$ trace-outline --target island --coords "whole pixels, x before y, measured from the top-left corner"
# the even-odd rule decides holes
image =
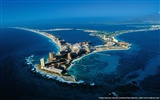
[[[44,61],[44,57],[40,59],[40,64],[36,64],[35,67],[35,68],[37,71],[45,73],[47,75],[52,75],[56,77],[59,77],[65,81],[70,82],[75,82],[77,81],[75,77],[69,74],[68,74],[67,70],[73,65],[76,60],[81,58],[89,54],[98,52],[102,51],[111,50],[127,50],[130,48],[131,44],[124,41],[118,41],[115,37],[115,36],[126,33],[133,32],[145,31],[158,30],[160,29],[160,26],[153,25],[152,27],[147,29],[131,30],[124,30],[112,32],[106,32],[93,30],[81,29],[76,29],[78,30],[86,32],[90,32],[90,36],[95,36],[102,40],[104,44],[102,45],[92,46],[91,44],[93,43],[90,41],[85,41],[72,44],[62,39],[58,38],[51,34],[47,33],[47,32],[36,29],[32,29],[19,27],[13,27],[15,28],[29,31],[37,33],[49,38],[50,39],[54,42],[56,43],[60,50],[59,51],[57,54],[53,52],[49,52],[49,56],[47,62]],[[56,29],[51,29],[54,30],[58,30]],[[62,29],[57,29],[60,30],[64,30]],[[49,31],[51,31],[50,29]]]

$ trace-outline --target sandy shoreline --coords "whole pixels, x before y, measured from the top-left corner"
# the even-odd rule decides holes
[[[129,50],[130,48],[131,47],[124,49],[111,49],[107,50],[95,51],[92,52],[79,58],[73,60],[72,63],[74,63],[70,65],[67,69],[68,71],[73,65],[74,67],[74,64],[75,62],[80,60],[84,57],[97,53],[107,51],[111,51],[124,50]]]
[[[37,33],[52,40],[52,42],[54,42],[59,49],[60,49],[61,45],[58,45],[57,41],[55,40],[58,40],[56,37],[45,32],[42,32],[38,30],[26,28],[18,27],[10,27],[12,28],[24,30],[32,32]],[[61,50],[59,50],[59,51],[60,51]]]
[[[32,32],[37,33],[44,36],[45,37],[46,37],[52,40],[52,42],[54,42],[57,46],[57,47],[61,48],[60,42],[55,36],[45,32],[41,32],[40,30],[31,29],[27,28],[16,27],[12,27],[12,28],[24,30]],[[96,53],[105,51],[120,50],[127,50],[131,48],[125,48],[121,49],[123,48],[119,49],[110,49],[108,48],[107,50],[103,50],[93,51],[90,53],[82,56],[78,58],[73,60],[71,63],[73,63],[73,64],[72,64],[65,70],[69,70],[74,64],[74,63],[75,62],[82,59],[82,58],[90,55]],[[40,73],[48,75],[55,77],[58,77],[64,81],[68,82],[68,81],[64,79],[66,78],[63,78],[63,76],[55,74],[51,73],[53,74],[49,73],[49,75],[47,72],[43,71],[38,68],[35,67],[36,71],[38,71]],[[112,37],[116,40],[114,41],[119,41],[115,38],[114,37],[116,36]],[[59,53],[61,50],[60,48]],[[72,82],[75,83],[75,81]]]

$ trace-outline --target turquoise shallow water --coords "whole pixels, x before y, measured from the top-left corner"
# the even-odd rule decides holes
[[[86,81],[87,82],[97,84],[102,84],[107,87],[111,85],[107,85],[112,83],[112,88],[113,88],[117,85],[122,84],[126,84],[133,81],[137,81],[141,83],[141,81],[143,81],[147,78],[153,75],[153,76],[159,74],[160,58],[160,42],[159,38],[160,34],[159,31],[151,31],[147,32],[141,32],[124,34],[117,37],[121,39],[121,40],[126,41],[132,44],[131,48],[129,50],[111,51],[107,51],[96,53],[93,54],[85,57],[80,60],[76,61],[72,68],[68,71],[77,77],[77,79]],[[157,76],[157,81],[159,81],[159,79]],[[114,80],[113,82],[110,80]],[[143,84],[139,84],[142,85],[143,88]],[[155,86],[158,87],[159,89],[159,86]]]
[[[88,56],[84,57],[80,60],[75,62],[73,66],[69,69],[69,73],[73,74],[77,79],[82,80],[88,83],[96,83],[98,82],[99,84],[99,81],[96,81],[97,77],[97,75],[102,74],[108,74],[115,71],[117,66],[118,66],[119,62],[119,56],[113,55],[112,55],[102,52],[98,53],[95,53]]]
[[[36,73],[32,72],[33,65],[28,63],[25,59],[33,54],[34,64],[39,63],[39,58],[48,56],[48,52],[52,51],[57,52],[58,50],[57,48],[49,39],[42,36],[41,35],[26,31],[13,29],[3,29],[1,35],[1,45],[2,49],[0,49],[1,56],[0,59],[1,64],[0,68],[1,74],[0,72],[1,79],[0,83],[1,97],[8,100],[14,100],[12,99],[21,100],[36,100],[34,99],[43,100],[63,99],[74,100],[75,98],[84,99],[96,99],[100,96],[109,96],[109,93],[115,91],[113,92],[119,93],[120,96],[158,96],[160,88],[158,83],[160,82],[159,76],[160,76],[159,68],[160,64],[159,62],[160,52],[160,41],[159,37],[160,33],[159,31],[142,32],[134,33],[130,33],[118,36],[122,40],[132,43],[132,47],[128,50],[116,51],[106,51],[94,54],[87,56],[76,62],[74,66],[69,70],[71,74],[75,75],[78,80],[82,80],[85,82],[82,84],[68,84],[56,81],[56,80],[46,78],[46,77]],[[132,90],[132,86],[122,87],[129,83],[133,80],[137,82],[139,89],[135,91]],[[151,85],[152,82],[155,85]]]

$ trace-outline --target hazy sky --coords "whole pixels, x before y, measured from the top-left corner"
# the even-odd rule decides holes
[[[121,17],[125,16],[132,17],[140,16],[154,13],[159,12],[160,7],[160,3],[159,0],[12,0],[2,0],[1,3],[1,15],[3,23],[6,23],[11,22],[11,23],[24,21],[39,20],[44,19],[42,20],[48,19],[67,18],[73,18],[80,17],[78,18],[85,17],[115,17],[119,16]]]

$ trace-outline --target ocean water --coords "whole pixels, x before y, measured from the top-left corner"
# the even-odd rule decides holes
[[[136,96],[142,96],[140,95],[146,96],[144,95],[150,96],[154,96],[159,95],[160,91],[159,92],[160,86],[156,83],[160,81],[159,77],[156,76],[160,74],[159,70],[160,66],[160,41],[159,39],[160,35],[160,31],[149,31],[147,32],[141,32],[129,33],[118,36],[118,38],[122,40],[122,41],[126,41],[132,44],[131,49],[127,50],[117,51],[106,51],[98,53],[95,53],[91,55],[87,56],[76,62],[75,63],[71,69],[69,70],[70,74],[72,74],[76,76],[78,80],[83,80],[86,82],[93,83],[97,85],[102,85],[103,83],[103,86],[108,87],[108,90],[115,88],[120,85],[128,84],[129,83],[133,81],[135,81],[139,83],[140,93],[138,94],[137,92]],[[150,81],[152,80],[147,80],[145,79],[153,77],[155,76],[156,81],[152,81],[153,83],[155,82],[155,85],[149,86],[152,84],[144,83],[144,81],[147,81],[152,82]],[[147,88],[149,87],[143,87],[146,85],[151,87]],[[143,88],[147,89],[143,91]],[[118,92],[120,91],[116,90],[114,90]],[[148,90],[153,90],[151,91],[153,92],[149,91]],[[128,92],[130,92],[129,89]]]
[[[102,45],[103,43],[98,37],[94,37],[89,35],[90,33],[89,32],[85,32],[78,30],[72,29],[74,30],[67,30],[61,31],[57,31],[47,32],[50,33],[65,40],[66,41],[73,44],[76,43],[86,41],[90,41],[93,43],[91,45],[95,46],[96,45]]]
[[[47,25],[39,25],[31,26],[31,25],[27,27],[33,28],[44,29],[62,28],[71,28],[78,29],[76,28],[85,29],[96,30],[105,31],[109,31],[109,32],[121,30],[125,30],[138,29],[146,28],[151,26],[151,24],[96,24],[92,23],[88,24],[89,23],[74,24],[68,24],[70,23],[66,24],[48,24],[47,22]],[[26,27],[28,26],[23,26]]]
[[[109,96],[109,92],[116,92],[120,96],[159,96],[160,92],[160,87],[158,83],[160,83],[160,62],[160,31],[153,31],[143,32],[129,33],[118,36],[119,39],[132,43],[131,49],[127,50],[113,51],[105,51],[93,54],[86,56],[80,60],[76,61],[74,65],[68,70],[69,73],[74,75],[79,80],[85,82],[80,84],[69,84],[57,81],[57,80],[49,78],[43,75],[36,73],[32,71],[33,64],[39,63],[39,59],[43,57],[47,58],[49,51],[58,52],[58,47],[48,39],[36,33],[31,32],[17,29],[3,28],[0,34],[1,44],[0,55],[0,74],[1,78],[0,85],[0,91],[1,89],[0,97],[4,100],[14,100],[12,99],[21,100],[57,100],[63,99],[68,100],[72,100],[77,99],[81,100],[98,99],[98,97]],[[137,88],[129,85],[132,81],[137,81]],[[33,59],[34,61],[28,60]]]

